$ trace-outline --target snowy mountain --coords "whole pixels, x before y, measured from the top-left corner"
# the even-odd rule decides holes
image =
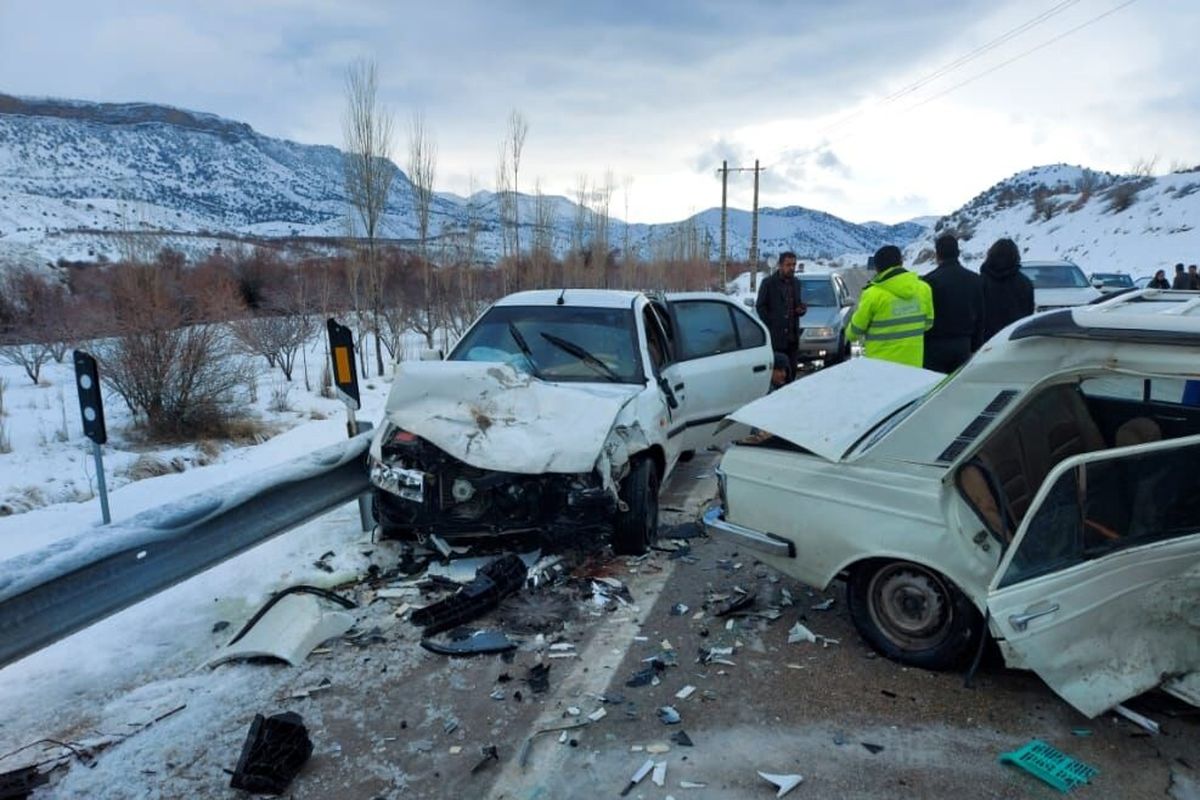
[[[203,113],[144,103],[104,104],[79,101],[20,98],[0,94],[0,261],[37,263],[121,257],[132,242],[148,242],[153,250],[166,245],[199,257],[228,242],[260,243],[264,241],[296,250],[327,252],[351,231],[342,167],[344,154],[335,147],[306,145],[264,136],[242,123]],[[760,210],[760,252],[766,255],[790,248],[806,258],[868,252],[887,242],[904,245],[925,231],[918,223],[857,225],[824,213],[796,207]],[[493,192],[481,192],[468,199],[442,192],[433,197],[431,235],[448,240],[474,217],[482,260],[494,260],[502,252],[500,203]],[[644,257],[670,251],[674,240],[698,242],[715,258],[719,240],[720,209],[710,209],[677,224],[628,226],[629,245]],[[408,179],[398,168],[380,227],[380,238],[411,242],[417,235]],[[549,197],[552,243],[560,255],[570,247],[578,207],[564,197]],[[730,209],[728,241],[731,258],[744,259],[749,251],[750,213]],[[522,243],[532,242],[536,198],[521,195]],[[607,237],[615,248],[625,243],[625,222],[612,220]],[[591,213],[583,212],[589,230],[593,227]]]
[[[943,218],[907,248],[907,261],[931,268],[933,238],[945,230],[959,235],[965,265],[977,269],[991,243],[1005,236],[1017,242],[1025,260],[1069,259],[1086,271],[1123,271],[1136,276],[1153,274],[1156,269],[1167,269],[1169,275],[1175,262],[1194,263],[1200,256],[1200,231],[1194,227],[1200,216],[1200,168],[1161,176],[1118,175],[1062,164],[1034,168],[1017,174],[993,186],[955,212]]]

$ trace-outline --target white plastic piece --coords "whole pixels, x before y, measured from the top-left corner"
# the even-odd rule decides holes
[[[605,708],[600,708],[587,715],[587,718],[593,722],[597,722],[607,716],[607,712]]]
[[[655,762],[652,775],[652,780],[655,785],[661,787],[665,786],[665,780],[667,764],[665,761]]]
[[[676,699],[684,700],[691,696],[695,691],[697,687],[690,685],[686,685],[675,694]]]
[[[789,630],[788,643],[810,642],[817,643],[817,636],[805,626],[797,621],[794,626]]]
[[[1145,716],[1133,711],[1121,704],[1114,706],[1113,711],[1142,728],[1148,732],[1156,735],[1160,733],[1160,727],[1158,723]]]
[[[255,658],[274,658],[295,666],[301,664],[317,645],[329,639],[341,636],[354,625],[354,617],[344,611],[327,610],[322,607],[318,598],[311,594],[293,593],[281,597],[240,640],[225,647],[206,663],[211,668],[228,661]]]
[[[784,796],[801,783],[804,778],[798,774],[779,774],[765,773],[760,770],[757,774],[762,778],[775,785],[778,789],[776,797],[780,798]]]

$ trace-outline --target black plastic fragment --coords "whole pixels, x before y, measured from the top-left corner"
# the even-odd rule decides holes
[[[533,693],[538,694],[547,691],[549,687],[549,682],[548,675],[550,668],[550,664],[534,664],[529,670],[525,681]]]
[[[686,732],[681,730],[671,735],[670,740],[681,746],[690,747],[694,746],[693,742]]]
[[[486,745],[481,748],[481,759],[471,770],[472,774],[478,773],[488,766],[493,761],[499,761],[498,749],[496,745]]]
[[[501,631],[459,628],[450,632],[445,639],[424,639],[419,643],[422,648],[432,653],[454,657],[468,657],[478,655],[501,653],[515,649],[518,646]]]
[[[428,636],[462,625],[480,616],[498,605],[501,600],[517,591],[523,586],[528,571],[523,562],[516,554],[508,554],[491,562],[478,570],[474,579],[449,598],[412,612],[410,619],[415,624],[424,628],[424,634]]]
[[[713,612],[715,616],[722,617],[748,608],[752,606],[756,597],[756,593],[752,592],[747,594],[740,594],[720,604]]]
[[[29,796],[35,788],[46,783],[49,775],[39,772],[35,764],[0,774],[0,800],[23,800]]]
[[[628,687],[639,687],[649,685],[653,682],[654,677],[660,676],[665,672],[666,664],[662,660],[655,658],[648,663],[646,667],[632,674],[625,684]]]
[[[876,744],[865,742],[861,742],[862,746],[866,749],[873,754],[877,754],[885,749],[884,746]]]
[[[300,715],[294,712],[285,712],[268,717],[257,714],[252,722],[231,780],[230,787],[256,793],[277,795],[283,793],[312,753],[313,745]]]

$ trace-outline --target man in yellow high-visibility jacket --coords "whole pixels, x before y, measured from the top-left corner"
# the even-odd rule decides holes
[[[879,249],[874,256],[874,266],[877,273],[862,292],[857,308],[851,319],[850,335],[854,340],[863,339],[865,356],[922,368],[924,357],[924,333],[933,326],[934,312],[931,288],[915,274],[903,269],[901,250],[889,244]]]

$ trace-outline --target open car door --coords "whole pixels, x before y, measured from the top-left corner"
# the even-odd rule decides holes
[[[1010,666],[1032,669],[1065,700],[1088,717],[1094,717],[1129,698],[1159,686],[1195,703],[1193,691],[1200,673],[1200,468],[1200,435],[1079,455],[1063,461],[1052,470],[1026,515],[993,580],[988,597],[991,625]]]

